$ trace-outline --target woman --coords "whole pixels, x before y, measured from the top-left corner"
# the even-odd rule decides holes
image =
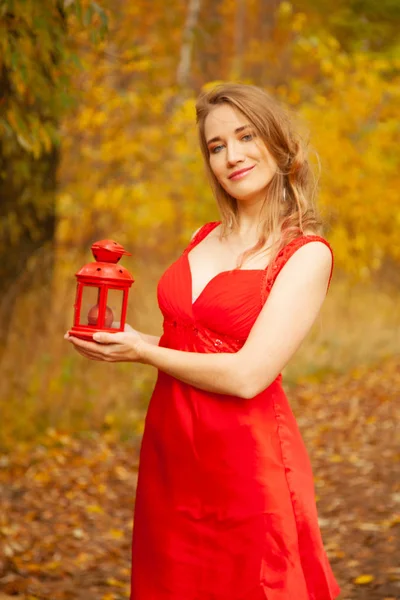
[[[141,450],[134,525],[131,600],[333,600],[340,592],[324,550],[317,519],[313,476],[309,458],[281,383],[281,372],[302,342],[319,313],[332,277],[333,251],[320,233],[320,224],[311,201],[310,171],[300,139],[296,136],[285,112],[260,88],[237,84],[223,84],[200,96],[196,107],[201,146],[222,219],[206,224],[197,231],[180,258],[168,268],[158,283],[158,301],[164,317],[164,332],[160,338],[134,331],[95,334],[95,343],[68,337],[80,353],[93,360],[142,362],[158,368],[158,377],[147,414]]]

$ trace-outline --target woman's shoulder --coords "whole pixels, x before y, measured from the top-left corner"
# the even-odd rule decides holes
[[[292,239],[292,242],[299,243],[301,246],[303,242],[320,241],[326,244],[329,243],[324,234],[320,232],[316,232],[315,230],[307,229],[300,233],[299,235]]]
[[[329,242],[326,238],[322,233],[317,233],[314,231],[306,230],[301,237],[302,238],[307,242],[319,242],[329,247],[332,252],[332,249]]]
[[[327,248],[333,260],[333,250],[328,240],[323,235],[312,230],[304,230],[303,232],[286,243],[283,244],[277,255],[277,261],[286,262],[292,255],[303,247],[308,246],[306,253],[307,254],[311,252],[317,255],[322,254],[326,254]],[[317,241],[317,244],[312,243]]]

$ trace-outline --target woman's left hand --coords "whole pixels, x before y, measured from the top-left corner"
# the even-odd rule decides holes
[[[98,332],[93,335],[93,341],[87,341],[67,334],[63,337],[73,344],[75,349],[83,356],[91,360],[111,362],[141,362],[140,348],[143,343],[143,341],[137,332],[130,331],[128,332],[118,332],[114,333]]]

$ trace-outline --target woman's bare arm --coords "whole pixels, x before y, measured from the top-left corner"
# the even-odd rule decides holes
[[[139,362],[148,364],[186,383],[203,390],[247,398],[252,398],[270,385],[286,365],[310,330],[325,299],[332,263],[331,251],[323,242],[313,241],[298,249],[283,267],[243,347],[236,353],[204,353],[190,352],[161,347],[147,341],[136,331],[111,334],[99,332],[93,335],[95,343],[68,337],[80,353],[93,360],[102,360],[110,362]]]
[[[140,361],[153,366],[185,382],[204,390],[250,398],[255,396],[272,383],[294,354],[310,330],[319,312],[325,298],[332,264],[332,256],[328,247],[322,242],[310,242],[295,252],[279,274],[268,298],[242,349],[235,353],[208,354],[185,352],[160,347],[156,348],[144,345],[139,349]]]
[[[140,336],[142,340],[149,344],[155,346],[159,346],[160,336],[156,336],[144,333],[134,329],[130,325],[126,324],[124,330],[127,331],[133,331],[137,333]]]

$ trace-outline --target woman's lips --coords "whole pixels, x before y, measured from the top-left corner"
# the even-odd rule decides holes
[[[234,181],[242,178],[253,169],[255,165],[252,166],[245,169],[241,169],[241,170],[235,172],[229,176],[229,179]]]

